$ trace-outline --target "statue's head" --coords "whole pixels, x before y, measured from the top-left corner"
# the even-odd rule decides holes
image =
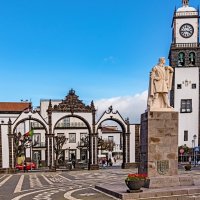
[[[159,64],[160,64],[164,65],[165,63],[165,58],[164,57],[160,57],[159,60]]]

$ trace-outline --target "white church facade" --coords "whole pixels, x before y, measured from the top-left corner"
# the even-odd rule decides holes
[[[186,145],[191,148],[200,144],[200,103],[200,55],[199,32],[199,10],[190,6],[188,0],[182,0],[182,7],[175,10],[173,18],[172,29],[172,42],[169,55],[170,66],[174,67],[174,73],[173,88],[171,94],[171,104],[179,114],[179,146]]]

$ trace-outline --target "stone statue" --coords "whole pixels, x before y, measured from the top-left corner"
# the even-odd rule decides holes
[[[182,0],[183,6],[188,6],[189,4],[189,0]]]
[[[160,57],[159,60],[158,64],[154,67],[150,73],[150,77],[149,90],[148,100],[147,105],[149,110],[156,111],[173,110],[173,109],[170,105],[168,95],[169,91],[171,90],[173,73],[173,68],[169,66],[165,66],[165,59],[164,57]]]

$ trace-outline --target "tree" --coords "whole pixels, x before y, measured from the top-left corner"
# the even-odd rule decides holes
[[[102,150],[106,150],[113,151],[113,147],[115,146],[115,142],[111,140],[101,139],[103,138],[99,137],[97,139],[97,143],[98,149]],[[85,136],[84,138],[81,138],[81,141],[78,147],[80,148],[83,147],[87,147],[88,150],[89,148],[89,136]]]
[[[64,144],[67,140],[68,139],[64,136],[66,135],[61,135],[63,136],[54,136],[54,152],[56,155],[55,166],[57,166],[60,164],[58,163],[60,155],[63,153],[64,149],[62,149],[62,148]]]
[[[116,145],[114,141],[113,140],[109,140],[105,139],[106,140],[103,140],[102,146],[102,150],[113,151],[114,146]]]
[[[32,140],[30,136],[26,136],[21,134],[21,132],[17,132],[19,133],[14,134],[14,144],[15,160],[17,164],[17,158],[23,155],[26,156],[25,152],[26,150],[26,148],[30,148],[32,144]],[[36,146],[36,143],[35,144]]]
[[[192,154],[192,148],[190,148],[185,144],[178,147],[178,153],[180,153],[180,149],[183,149],[184,150],[184,154]]]

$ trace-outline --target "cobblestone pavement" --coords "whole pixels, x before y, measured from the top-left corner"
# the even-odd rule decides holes
[[[86,171],[55,172],[37,173],[32,172],[30,173],[23,173],[12,175],[0,175],[0,200],[57,200],[113,200],[114,198],[97,190],[94,188],[96,184],[101,184],[103,183],[112,184],[120,182],[124,182],[124,180],[128,173],[136,172],[136,170],[108,169],[110,170]]]

